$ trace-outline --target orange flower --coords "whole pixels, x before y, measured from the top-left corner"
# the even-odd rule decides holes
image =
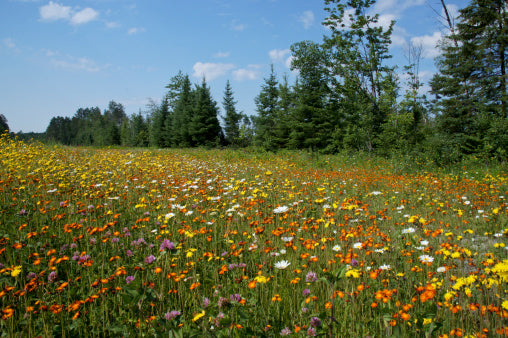
[[[162,268],[158,267],[157,266],[154,270],[154,273],[157,274],[162,272]]]
[[[200,286],[201,284],[198,282],[193,283],[190,287],[190,290],[192,290]]]
[[[248,283],[248,288],[252,289],[256,287],[257,281],[255,280],[253,280]]]
[[[279,294],[275,294],[272,298],[273,303],[274,302],[283,300],[282,299],[281,296]]]

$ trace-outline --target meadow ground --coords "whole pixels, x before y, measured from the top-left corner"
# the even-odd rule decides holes
[[[272,155],[236,150],[201,150],[107,149],[74,148],[24,143],[0,138],[0,330],[3,336],[156,336],[273,337],[283,335],[297,336],[366,337],[479,337],[508,336],[508,202],[508,178],[505,171],[463,171],[457,175],[421,170],[405,173],[394,163],[336,156],[324,157],[295,152]]]

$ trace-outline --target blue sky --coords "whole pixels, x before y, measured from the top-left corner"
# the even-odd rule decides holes
[[[53,116],[73,116],[78,108],[97,106],[103,111],[111,100],[122,103],[128,114],[144,111],[151,100],[159,102],[171,77],[183,70],[196,84],[205,76],[220,109],[226,81],[230,79],[238,109],[248,114],[255,114],[254,99],[273,65],[280,80],[286,72],[293,80],[295,75],[289,70],[291,44],[304,40],[319,42],[329,31],[320,24],[326,16],[323,1],[316,0],[56,0],[0,0],[0,113],[5,115],[12,132],[44,131]],[[446,30],[437,14],[442,12],[439,0],[379,0],[374,9],[381,17],[381,25],[396,20],[391,51],[394,57],[390,62],[398,67],[400,73],[405,62],[403,45],[410,41],[422,43],[424,57],[421,66],[421,78],[426,83],[435,71],[433,58],[440,52],[434,47]],[[453,15],[468,2],[464,0],[446,0]]]

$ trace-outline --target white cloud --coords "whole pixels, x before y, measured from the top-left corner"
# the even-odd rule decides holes
[[[259,65],[248,65],[248,67],[235,70],[232,73],[233,77],[236,81],[255,80],[260,78],[260,74],[259,69],[262,67]]]
[[[194,72],[193,75],[194,77],[199,78],[205,77],[207,81],[211,81],[214,79],[224,75],[229,71],[235,68],[235,65],[231,64],[219,63],[208,63],[196,62],[193,67]]]
[[[269,56],[273,63],[274,62],[282,62],[283,64],[285,56],[290,53],[290,49],[285,49],[281,50],[277,49],[272,49],[274,50],[269,51]]]
[[[47,5],[42,6],[39,10],[41,19],[43,20],[52,21],[62,19],[66,20],[71,18],[71,6],[64,6],[54,2],[50,1]]]
[[[129,29],[128,29],[127,33],[130,35],[136,34],[140,33],[145,32],[145,28],[141,27],[134,27]]]
[[[72,17],[70,21],[70,23],[74,25],[78,25],[86,23],[91,21],[96,20],[99,14],[98,12],[91,8],[86,8],[82,10],[75,13]]]
[[[416,37],[411,38],[411,42],[416,45],[422,45],[422,51],[423,49],[422,56],[425,58],[433,58],[440,55],[440,51],[438,47],[437,48],[438,43],[442,38],[442,34],[439,32],[434,32],[433,35],[427,35]]]
[[[276,49],[272,49],[274,50],[269,51],[269,56],[273,64],[274,63],[279,63],[283,64],[288,68],[290,68],[293,57],[293,56],[289,54],[291,53],[290,49],[280,49],[282,50]]]
[[[384,31],[388,30],[389,27],[392,22],[392,21],[396,20],[396,16],[393,14],[384,14],[379,16],[378,21],[375,25],[377,27],[382,27]]]
[[[216,53],[215,52],[214,57],[219,58],[225,58],[230,56],[230,52],[224,52],[220,51]]]
[[[99,15],[99,12],[89,7],[79,10],[78,11],[78,7],[74,7],[66,6],[50,1],[48,4],[40,7],[39,10],[41,20],[46,21],[50,21],[63,20],[67,21],[73,25],[77,25],[84,24],[97,19]]]
[[[305,29],[308,29],[313,25],[315,17],[312,11],[309,10],[304,12],[303,13],[299,18],[299,21],[303,23]]]
[[[403,28],[399,26],[395,25],[394,26],[393,32],[391,38],[392,41],[391,46],[396,47],[400,47],[405,46],[407,42],[406,43],[407,31]]]

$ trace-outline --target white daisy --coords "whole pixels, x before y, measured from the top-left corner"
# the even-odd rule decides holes
[[[291,264],[290,262],[286,260],[281,260],[283,261],[276,262],[274,266],[276,267],[274,268],[281,269],[285,269]]]
[[[335,245],[332,249],[333,251],[337,251],[335,252],[341,251],[341,246],[337,245]]]
[[[285,206],[281,206],[276,208],[272,211],[277,214],[280,213],[284,213],[288,211],[289,209],[289,207]]]
[[[421,255],[420,257],[419,255],[419,260],[423,263],[432,263],[434,259],[432,256],[426,255]]]

